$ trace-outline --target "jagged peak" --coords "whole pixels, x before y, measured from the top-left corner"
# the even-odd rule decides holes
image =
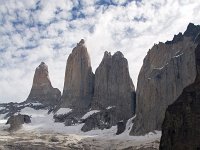
[[[111,58],[112,56],[111,57],[111,52],[105,51],[104,54],[104,58],[103,56],[104,60],[106,58]]]
[[[122,52],[118,51],[114,53],[113,57],[118,58],[124,58],[124,56]]]
[[[194,41],[197,36],[198,34],[199,36],[200,30],[200,25],[196,25],[193,23],[189,23],[185,32],[184,33],[180,32],[176,35],[174,35],[173,40],[169,41],[166,41],[165,44],[173,44],[178,42],[183,41],[184,36],[189,37],[191,37],[193,41]]]
[[[183,41],[183,37],[184,37],[182,33],[183,32],[180,32],[176,35],[174,35],[173,40],[169,41],[166,41],[165,44],[173,44],[178,42]]]
[[[82,38],[78,44],[77,42],[77,46],[81,46],[85,45],[85,40],[83,39]]]
[[[112,56],[111,52],[105,51],[104,53],[103,60],[112,59],[116,59],[114,60],[124,58],[124,56],[122,52],[119,51],[115,52]]]
[[[41,62],[40,65],[45,65],[45,63],[43,62]]]
[[[83,55],[88,55],[89,58],[88,50],[87,52],[87,47],[85,45],[85,41],[86,40],[82,39],[78,42],[80,43],[76,43],[78,44],[72,49],[72,51],[69,56],[70,56],[70,58],[73,56],[81,54],[81,55],[85,54]]]
[[[186,31],[184,32],[184,36],[191,37],[192,37],[193,41],[194,40],[200,31],[200,25],[196,25],[192,23],[188,23],[190,24],[188,25]]]
[[[40,69],[49,71],[48,70],[48,66],[43,62],[39,63],[41,64],[36,68],[36,70]]]

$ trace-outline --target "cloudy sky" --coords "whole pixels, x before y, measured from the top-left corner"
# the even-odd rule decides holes
[[[113,52],[122,51],[129,62],[130,73],[135,85],[137,82],[137,77],[144,58],[148,50],[152,47],[154,43],[163,42],[173,39],[173,35],[179,32],[184,32],[189,22],[200,24],[200,0],[0,0],[0,102],[18,101],[22,101],[26,99],[30,91],[35,68],[43,61],[49,66],[50,78],[54,87],[58,88],[62,91],[64,80],[64,75],[67,58],[72,49],[81,38],[85,38],[87,47],[91,57],[92,66],[94,71],[100,62],[103,56],[105,50]]]

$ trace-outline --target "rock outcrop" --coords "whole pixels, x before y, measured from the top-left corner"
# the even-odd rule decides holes
[[[94,95],[93,99],[92,106],[93,109],[106,110],[106,108],[111,107],[115,107],[116,109],[116,113],[117,121],[123,120],[127,120],[132,117],[134,113],[135,101],[135,89],[129,74],[128,65],[127,59],[125,58],[124,57],[122,53],[118,51],[113,55],[107,52],[104,53],[104,56],[102,61],[97,69],[96,68],[95,77]]]
[[[31,117],[27,115],[17,114],[19,115],[14,115],[9,118],[6,123],[6,124],[10,124],[9,132],[10,131],[15,131],[21,128],[24,123],[31,123],[31,118],[30,120]]]
[[[115,109],[114,107],[109,109],[103,110],[102,110],[91,115],[83,120],[82,123],[84,123],[83,127],[80,129],[84,132],[91,131],[89,130],[99,129],[103,130],[104,129],[108,129],[112,127],[112,126],[117,124],[117,116],[116,107]]]
[[[68,58],[66,67],[65,78],[63,93],[62,98],[61,107],[67,107],[76,109],[80,111],[83,109],[88,109],[92,99],[93,94],[94,76],[94,75],[92,71],[90,59],[84,40],[82,39],[72,51]]]
[[[29,95],[26,101],[27,102],[38,102],[47,105],[53,105],[57,104],[61,97],[61,93],[58,88],[53,88],[51,82],[49,78],[48,67],[44,62],[40,62],[42,63],[36,68],[33,81],[32,87]]]
[[[118,135],[124,132],[126,128],[126,123],[128,122],[120,121],[117,123],[117,131],[116,135]]]
[[[199,129],[200,121],[200,45],[198,45],[195,52],[196,56],[196,65],[197,73],[196,80],[191,84],[184,89],[182,93],[175,102],[168,107],[165,114],[165,118],[162,127],[162,135],[160,145],[160,150],[196,150],[200,149],[200,127]]]
[[[173,40],[165,43],[161,43],[154,45],[145,58],[141,69],[139,74],[136,95],[136,106],[137,104],[136,112],[136,116],[132,130],[130,134],[135,135],[145,134],[146,133],[155,130],[160,130],[164,117],[165,112],[167,107],[175,101],[185,87],[194,82],[196,76],[195,53],[195,49],[197,45],[196,40],[200,31],[200,26],[196,26],[190,23],[187,28],[184,34],[179,33]]]

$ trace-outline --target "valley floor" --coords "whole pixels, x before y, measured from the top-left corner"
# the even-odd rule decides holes
[[[93,130],[93,133],[85,134],[86,133],[80,134],[74,134],[50,133],[30,131],[27,131],[23,129],[13,133],[10,133],[4,130],[0,132],[0,149],[3,150],[30,150],[28,149],[35,150],[72,150],[137,150],[156,150],[159,148],[160,132],[151,133],[147,135],[143,136],[129,136],[125,133],[117,136],[112,133],[115,129],[115,127],[107,131],[103,130],[104,133],[95,135]]]
[[[154,136],[156,137],[153,138],[140,140],[135,138],[131,139],[120,139],[114,137],[112,138],[95,137],[91,137],[76,135],[71,134],[67,135],[63,134],[49,134],[33,133],[17,132],[19,133],[11,134],[5,133],[0,135],[0,149],[5,150],[21,150],[25,149],[26,150],[30,149],[35,150],[49,150],[53,149],[60,150],[69,149],[73,150],[77,149],[77,150],[81,149],[88,150],[113,150],[117,149],[122,150],[122,149],[127,150],[133,150],[137,149],[142,150],[154,150],[158,149],[159,145],[159,137]]]
[[[150,133],[144,136],[129,136],[129,133],[132,126],[132,119],[128,120],[125,132],[119,135],[116,135],[117,128],[118,127],[114,126],[110,129],[98,130],[93,130],[85,133],[80,130],[83,124],[79,124],[74,126],[70,126],[66,127],[63,123],[55,123],[53,119],[53,114],[48,114],[46,110],[36,110],[27,107],[20,111],[23,114],[27,114],[32,116],[30,124],[24,124],[22,128],[16,132],[11,133],[7,131],[10,125],[5,125],[6,121],[4,118],[5,115],[0,115],[0,150],[65,150],[126,150],[157,150],[159,147],[159,143],[161,135],[161,131],[157,131],[153,133]]]

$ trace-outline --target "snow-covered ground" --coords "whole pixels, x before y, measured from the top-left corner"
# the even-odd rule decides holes
[[[55,136],[60,136],[60,140],[66,137],[70,138],[72,142],[76,145],[76,142],[80,146],[86,145],[90,145],[91,149],[121,149],[129,147],[134,147],[149,146],[158,148],[158,147],[161,134],[158,130],[154,133],[150,133],[144,136],[129,136],[129,133],[132,126],[132,119],[128,120],[125,132],[119,135],[116,135],[117,127],[115,126],[109,129],[99,130],[93,130],[85,133],[81,131],[83,124],[78,124],[74,126],[66,126],[62,123],[55,123],[53,117],[52,113],[48,114],[48,110],[36,110],[27,106],[26,108],[22,109],[20,113],[25,114],[32,116],[30,124],[24,124],[22,129],[14,133],[19,136],[23,133],[25,135],[33,135],[37,136],[38,134],[42,134],[46,136],[50,137],[50,135]],[[6,129],[10,126],[5,124],[7,120],[3,119],[4,115],[0,115],[0,137],[5,137],[0,139],[0,143],[5,138],[12,139],[5,129]],[[64,110],[60,110],[59,114],[67,113],[71,111],[69,108]],[[99,111],[91,111],[85,115],[86,119],[89,115]],[[23,135],[21,138],[23,139]],[[43,139],[38,139],[41,140]]]

